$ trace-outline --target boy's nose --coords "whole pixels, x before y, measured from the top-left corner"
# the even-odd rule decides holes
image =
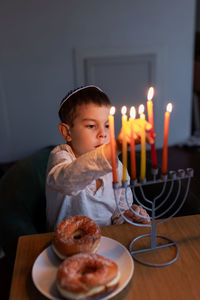
[[[105,130],[101,130],[98,134],[98,137],[101,138],[106,138],[107,136]]]

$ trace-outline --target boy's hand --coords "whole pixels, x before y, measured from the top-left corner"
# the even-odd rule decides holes
[[[138,223],[146,224],[150,224],[151,223],[150,218],[148,214],[145,209],[140,206],[134,204],[131,206],[134,211],[142,216],[144,216],[148,218],[143,218],[138,216],[135,214],[130,210],[126,210],[124,214],[126,218],[127,218],[132,221]]]
[[[142,123],[140,119],[135,119],[134,122],[134,135],[135,143],[138,144],[140,143],[141,139],[141,134],[140,136],[141,131]],[[145,120],[146,141],[146,142],[150,144],[154,144],[156,135],[152,136],[148,131],[152,128],[152,125],[148,122]],[[123,135],[122,128],[116,140],[116,150],[118,154],[121,152],[122,148]],[[130,124],[131,123],[127,122],[128,126],[127,125],[126,138],[127,142],[130,146],[131,138],[131,129]]]

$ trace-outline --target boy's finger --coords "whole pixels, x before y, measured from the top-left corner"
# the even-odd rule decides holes
[[[155,139],[148,133],[146,133],[146,139],[147,143],[151,145],[155,143]]]
[[[152,125],[147,121],[145,121],[145,128],[146,130],[150,130],[152,127]]]

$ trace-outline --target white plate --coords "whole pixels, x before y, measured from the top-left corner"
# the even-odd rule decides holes
[[[57,290],[55,282],[56,278],[57,269],[61,262],[54,252],[51,246],[49,246],[38,256],[34,263],[32,270],[32,275],[33,281],[37,289],[44,295],[48,298],[54,300],[59,300],[63,299]],[[121,244],[115,240],[103,236],[101,239],[100,244],[98,248],[97,253],[111,259],[117,263],[121,274],[120,279],[118,287],[111,293],[100,299],[105,300],[114,296],[120,292],[127,285],[131,278],[133,274],[134,269],[134,265],[133,260],[127,249]]]

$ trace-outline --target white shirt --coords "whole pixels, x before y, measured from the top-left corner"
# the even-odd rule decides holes
[[[113,223],[122,223],[123,219],[117,209],[112,184],[112,166],[105,157],[102,146],[77,158],[75,156],[70,146],[66,144],[61,144],[54,148],[50,154],[47,168],[46,189],[46,213],[48,230],[54,230],[61,221],[71,216],[78,215],[85,215],[91,218],[100,226],[105,225],[109,225]],[[126,210],[128,207],[125,199],[125,193],[124,189],[118,189],[116,192],[118,204],[122,211]],[[118,179],[120,183],[122,176],[122,164],[118,159]],[[128,202],[132,205],[132,194],[130,189],[128,189]],[[102,185],[96,190],[96,179],[101,179]],[[129,177],[127,173],[127,181]]]

